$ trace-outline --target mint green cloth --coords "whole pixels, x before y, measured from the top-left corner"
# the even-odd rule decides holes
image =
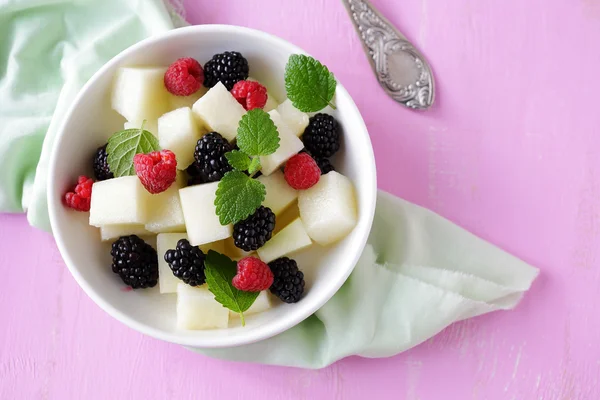
[[[297,326],[273,338],[247,346],[225,349],[193,349],[211,356],[226,359],[320,369],[346,356],[383,357],[398,353],[422,342],[453,322],[496,310],[514,308],[537,275],[537,270],[431,212],[380,191],[373,229],[367,246],[350,278],[329,302],[312,316]],[[128,46],[148,36],[166,31],[185,23],[161,0],[4,0],[0,5],[0,198],[0,211],[18,212],[27,210],[30,224],[50,231],[46,199],[46,173],[52,141],[69,105],[81,87],[105,62]]]

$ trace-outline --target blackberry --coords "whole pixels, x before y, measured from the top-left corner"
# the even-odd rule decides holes
[[[197,143],[194,154],[195,161],[191,171],[195,174],[194,181],[198,183],[205,183],[219,181],[225,173],[232,170],[225,156],[226,153],[232,150],[232,145],[217,132],[212,132],[203,136]]]
[[[304,144],[308,152],[316,158],[326,158],[330,157],[338,151],[340,147],[340,141],[339,124],[331,115],[319,113],[309,119],[309,123],[304,132],[303,137]]]
[[[136,235],[131,235],[121,237],[112,244],[111,254],[113,259],[112,266],[112,271],[120,276],[124,283],[135,289],[153,287],[157,284],[158,278],[158,260],[156,250]]]
[[[106,150],[107,144],[98,148],[94,156],[93,163],[93,167],[94,173],[96,180],[100,181],[113,178],[114,176],[110,169],[107,159],[108,154]]]
[[[176,249],[165,251],[164,259],[169,265],[175,277],[179,278],[185,283],[191,286],[198,286],[204,284],[206,280],[205,271],[205,254],[196,246],[192,246],[187,239],[180,239],[177,244]]]
[[[305,284],[304,275],[298,268],[296,261],[286,257],[282,257],[273,261],[268,264],[274,275],[274,281],[270,288],[271,292],[283,301],[287,303],[295,303],[299,301],[303,294]]]
[[[204,86],[211,88],[221,81],[228,91],[232,89],[236,82],[247,79],[249,75],[249,68],[247,60],[238,52],[232,52],[228,51],[226,52],[214,55],[204,66]]]
[[[324,158],[316,157],[309,152],[304,149],[300,152],[305,152],[309,154],[315,160],[321,171],[321,175],[324,175],[332,171],[335,171],[335,169],[328,158]]]
[[[275,225],[275,215],[269,207],[260,206],[252,215],[234,225],[233,237],[235,246],[245,251],[254,251],[261,247],[271,238]]]

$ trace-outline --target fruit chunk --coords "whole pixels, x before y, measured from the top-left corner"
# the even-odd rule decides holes
[[[176,96],[172,94],[168,93],[169,109],[172,110],[178,109],[180,108],[187,107],[191,108],[195,102],[205,94],[208,90],[208,88],[201,86],[199,90],[193,94],[188,96]]]
[[[298,195],[297,191],[289,186],[285,180],[284,175],[281,171],[276,171],[268,176],[262,175],[257,179],[262,183],[263,183],[266,189],[266,196],[262,205],[269,208],[277,215],[278,215],[297,199]]]
[[[195,246],[213,242],[230,237],[232,234],[232,225],[230,224],[224,226],[220,224],[218,216],[216,214],[216,208],[214,204],[218,182],[213,182],[180,189],[179,193],[187,232],[189,237],[190,243]]]
[[[318,183],[311,188],[300,192],[298,201],[300,216],[308,234],[313,240],[322,245],[326,245],[336,242],[344,237],[353,229],[357,222],[357,208],[353,184],[348,178],[332,170],[327,174],[322,176]]]
[[[147,206],[151,195],[145,190],[137,176],[123,176],[94,183],[92,190],[93,194],[91,200],[90,217],[89,221],[90,225],[97,226],[119,224],[146,224],[148,217],[148,210]]]
[[[222,254],[225,252],[225,241],[221,240],[218,241],[209,243],[202,245],[199,246],[202,251],[206,254],[211,250],[218,252]]]
[[[279,215],[277,216],[276,221],[276,225],[272,235],[274,235],[283,229],[296,219],[299,218],[299,213],[297,201],[295,201]]]
[[[233,260],[238,261],[243,258],[253,255],[256,252],[248,252],[236,247],[232,236],[223,241],[224,245],[224,249],[223,253]]]
[[[178,284],[182,282],[180,279],[174,276],[171,269],[168,264],[164,259],[165,254],[168,250],[175,249],[179,240],[184,239],[189,239],[185,233],[163,233],[157,235],[157,248],[159,271],[159,285],[160,293],[176,293]]]
[[[212,88],[193,105],[193,111],[207,130],[219,132],[223,137],[229,141],[233,141],[237,135],[238,124],[245,112],[244,108],[230,93],[220,81]]]
[[[184,171],[194,160],[194,149],[198,139],[202,136],[193,114],[190,108],[184,107],[165,114],[158,119],[158,133],[159,143],[162,148],[171,150],[176,155],[177,163],[177,168]]]
[[[178,173],[177,180],[164,192],[150,196],[148,205],[149,213],[147,222],[145,226],[147,230],[155,233],[178,232],[185,231],[185,223],[181,206],[179,194],[179,190],[183,185],[185,181],[185,177],[183,173]]]
[[[158,124],[157,119],[153,119],[151,120],[142,121],[131,121],[133,122],[128,121],[124,123],[124,128],[125,130],[130,129],[137,129],[141,128],[143,122],[144,124],[144,130],[148,131],[154,135],[154,136],[158,137]]]
[[[256,251],[263,262],[268,263],[276,259],[302,249],[311,245],[312,242],[305,229],[301,220],[297,219],[271,238],[264,246]]]
[[[218,328],[228,328],[229,310],[216,301],[213,294],[209,291],[206,285],[198,287],[192,287],[183,283],[178,283],[177,288],[177,325],[178,329],[198,330]]]
[[[300,137],[309,123],[309,116],[305,113],[299,110],[293,106],[291,100],[287,99],[277,107],[277,110],[281,116],[284,122],[290,127],[292,131],[296,136]]]
[[[274,172],[291,157],[301,151],[304,146],[301,140],[295,136],[287,124],[284,123],[280,115],[276,110],[271,110],[269,114],[278,131],[280,140],[278,149],[274,153],[267,156],[261,156],[260,160],[262,167],[261,171],[266,177]]]
[[[261,291],[255,301],[247,311],[243,311],[245,316],[262,312],[267,310],[272,307],[271,300],[270,296],[268,291]],[[229,311],[230,318],[238,318],[240,317],[239,313],[233,312],[234,311]]]
[[[100,226],[101,241],[106,241],[118,238],[122,236],[127,236],[131,235],[144,236],[152,235],[152,233],[145,229],[145,226],[140,224],[117,224],[113,225],[106,225]]]
[[[129,121],[139,121],[156,119],[166,112],[167,112],[169,107],[167,93],[164,84],[164,74],[167,68],[157,67],[121,67],[117,72],[115,77],[111,100],[112,108],[124,117]]]

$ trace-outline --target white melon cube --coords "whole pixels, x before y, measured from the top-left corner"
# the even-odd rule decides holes
[[[301,140],[296,136],[290,128],[283,120],[280,114],[275,110],[273,110],[268,113],[273,121],[278,131],[280,140],[278,149],[274,153],[267,156],[261,156],[260,160],[262,167],[261,171],[266,177],[274,172],[290,158],[301,151],[304,146]]]
[[[112,102],[112,108],[124,117],[129,121],[155,120],[169,110],[168,97],[168,93],[164,85],[164,74],[167,68],[159,67],[122,67],[117,71],[113,85],[111,104]]]
[[[152,119],[154,120],[146,120],[144,124],[144,130],[148,131],[154,135],[154,136],[158,137],[158,124],[157,119]],[[124,123],[124,128],[125,130],[130,129],[137,129],[141,128],[143,121],[128,121]]]
[[[213,294],[209,291],[206,285],[195,287],[190,286],[184,283],[179,283],[177,287],[177,326],[179,329],[194,330],[199,330],[219,328],[223,329],[228,327],[229,315],[229,310],[216,301]]]
[[[267,100],[265,105],[262,109],[264,110],[262,111],[268,112],[277,108],[279,104],[277,100],[273,95],[267,88]],[[250,77],[246,80],[251,81],[258,81],[257,79]],[[265,86],[266,87],[267,86],[263,84],[263,86]]]
[[[152,235],[152,232],[146,230],[144,225],[138,224],[116,224],[114,225],[106,225],[100,226],[101,240],[106,241],[116,239],[122,236],[127,236],[132,235],[143,236]]]
[[[252,305],[248,310],[244,312],[244,316],[259,313],[268,310],[271,306],[271,299],[268,291],[261,291],[255,301]],[[239,313],[234,312],[230,310],[229,313],[230,318],[238,318],[240,317]]]
[[[162,148],[171,150],[176,156],[178,170],[185,170],[194,160],[194,150],[198,140],[202,135],[194,116],[190,108],[184,107],[165,114],[158,119],[158,133],[159,143]]]
[[[162,233],[157,235],[157,249],[159,272],[159,285],[160,293],[176,293],[178,284],[182,282],[180,279],[174,276],[171,269],[168,264],[164,259],[165,253],[169,250],[176,249],[178,241],[182,239],[189,239],[185,233]]]
[[[277,107],[277,110],[281,116],[284,122],[291,128],[293,132],[296,136],[300,137],[309,123],[309,116],[305,113],[299,110],[292,104],[291,100],[287,99]]]
[[[199,248],[206,254],[211,250],[215,251],[219,253],[224,254],[225,252],[225,241],[221,240],[215,242],[204,244],[205,245],[200,245]]]
[[[262,247],[256,251],[263,262],[268,263],[276,259],[307,247],[311,245],[312,242],[305,229],[301,220],[297,219],[290,224],[275,235]]]
[[[300,216],[297,202],[296,201],[293,203],[280,214],[276,216],[276,221],[275,228],[273,234],[277,233],[283,229],[295,220],[299,218]]]
[[[276,171],[268,176],[262,175],[257,179],[262,183],[263,183],[266,189],[266,197],[262,204],[264,206],[270,208],[277,216],[298,198],[298,191],[294,189],[285,181],[284,174],[280,171]]]
[[[317,184],[306,190],[300,191],[298,201],[300,216],[308,234],[313,240],[324,246],[335,242],[341,239],[351,232],[358,220],[356,200],[353,184],[348,178],[337,172],[333,171],[321,176]]]
[[[142,185],[137,176],[126,176],[97,182],[93,183],[89,221],[90,225],[96,226],[120,224],[146,224],[148,217],[148,204],[150,195]]]
[[[254,252],[248,252],[236,247],[232,236],[223,241],[224,245],[224,250],[223,254],[224,254],[233,260],[238,261],[241,259],[255,254]]]
[[[195,246],[209,243],[228,238],[232,235],[232,225],[230,224],[224,226],[220,224],[218,216],[216,214],[216,208],[214,204],[218,182],[214,182],[187,187],[179,191],[187,233],[191,244]]]
[[[227,141],[232,141],[236,138],[239,122],[246,111],[243,107],[230,93],[220,81],[193,105],[193,111],[206,129],[220,133]]]
[[[177,96],[170,93],[169,94],[168,98],[170,106],[170,110],[174,110],[180,108],[187,107],[191,108],[195,102],[205,94],[209,89],[202,85],[198,91],[188,96]]]
[[[179,194],[179,189],[183,186],[185,178],[183,173],[178,173],[177,179],[166,191],[156,194],[151,195],[149,199],[148,210],[148,219],[145,225],[147,230],[156,233],[179,232],[185,231],[185,223],[181,206]]]

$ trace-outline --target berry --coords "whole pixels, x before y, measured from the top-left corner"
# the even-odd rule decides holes
[[[340,147],[340,143],[339,124],[331,115],[320,113],[310,118],[309,123],[304,132],[303,137],[303,141],[307,151],[317,158],[323,158],[330,157],[338,151]]]
[[[236,82],[248,79],[249,69],[247,60],[238,52],[226,52],[214,55],[211,60],[206,63],[204,67],[205,78],[204,82],[204,86],[211,88],[217,84],[220,80],[228,90],[232,90]]]
[[[239,222],[234,225],[233,237],[235,246],[245,251],[254,251],[261,247],[271,238],[275,225],[275,215],[269,207],[260,206],[254,213],[244,220]]]
[[[259,259],[254,257],[246,257],[237,262],[237,273],[232,280],[232,285],[240,291],[257,292],[269,289],[273,282],[274,278],[273,274],[268,265]]]
[[[176,249],[166,251],[164,258],[169,265],[174,275],[185,283],[191,286],[198,286],[204,284],[206,280],[205,271],[205,254],[196,246],[192,246],[187,239],[180,239],[177,244]]]
[[[156,194],[167,190],[176,179],[177,169],[176,170],[177,162],[174,153],[168,150],[150,152],[149,154],[136,154],[133,161],[136,173],[142,184],[149,193]]]
[[[304,275],[298,268],[296,261],[286,257],[277,259],[268,264],[274,276],[274,281],[270,288],[271,292],[283,301],[287,303],[295,303],[299,301],[304,291],[305,282],[304,279]]]
[[[231,91],[232,94],[241,105],[247,110],[251,110],[255,108],[262,108],[265,106],[268,97],[266,88],[261,84],[257,82],[244,80],[245,81],[238,81],[233,87]]]
[[[94,156],[93,165],[94,174],[97,181],[100,181],[113,178],[114,176],[110,169],[107,159],[108,155],[106,150],[107,144],[98,148]]]
[[[320,180],[321,171],[317,163],[307,152],[303,153],[299,153],[288,160],[284,169],[284,177],[288,184],[293,188],[299,190],[307,189],[315,185]]]
[[[158,278],[158,259],[156,250],[136,235],[132,235],[121,237],[112,244],[111,254],[113,259],[112,266],[112,271],[120,276],[124,283],[128,285],[133,289],[153,287],[157,284]]]
[[[304,149],[301,153],[305,152],[311,155],[318,165],[321,172],[321,175],[324,175],[332,171],[335,171],[335,169],[328,158],[322,158],[316,157],[314,156]]]
[[[204,81],[204,72],[201,65],[194,58],[180,58],[170,65],[164,75],[164,83],[167,90],[172,94],[179,96],[188,96],[199,90]]]
[[[82,211],[86,212],[90,210],[93,180],[85,176],[79,176],[77,184],[72,191],[66,193],[64,199],[67,206],[73,209],[78,211]]]
[[[232,150],[232,145],[217,132],[212,132],[205,135],[198,141],[194,152],[196,175],[198,183],[205,183],[219,181],[225,173],[232,170],[225,156],[226,153]]]

